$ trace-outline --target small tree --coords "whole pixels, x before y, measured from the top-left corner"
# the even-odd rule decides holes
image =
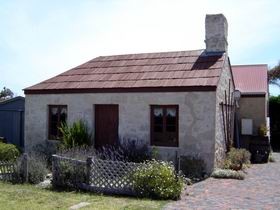
[[[2,91],[1,89],[0,96],[0,100],[5,100],[6,99],[13,98],[14,94],[9,88],[4,87]]]
[[[274,85],[278,85],[276,86],[280,87],[280,63],[279,61],[278,65],[277,65],[268,71],[268,75],[269,83]]]

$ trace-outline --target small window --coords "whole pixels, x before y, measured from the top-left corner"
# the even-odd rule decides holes
[[[151,108],[151,144],[157,146],[178,146],[178,106],[176,105],[152,105]]]
[[[60,133],[59,128],[61,125],[61,124],[66,122],[67,118],[67,106],[65,105],[49,105],[49,123],[48,134],[48,138],[52,140],[56,140],[60,139],[61,135],[61,131]]]

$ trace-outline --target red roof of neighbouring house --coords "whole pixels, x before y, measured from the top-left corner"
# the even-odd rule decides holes
[[[268,68],[266,64],[261,64],[257,65],[233,65],[232,67],[233,77],[235,84],[235,88],[244,94],[260,94],[267,93],[268,91]]]
[[[225,59],[225,54],[207,54],[202,50],[195,50],[193,51],[186,51],[138,54],[107,56],[101,56],[45,81],[25,89],[24,90],[26,94],[34,93],[79,92],[91,92],[121,90],[139,90],[155,88],[181,88],[186,87],[207,88],[211,87],[214,89],[217,85]]]

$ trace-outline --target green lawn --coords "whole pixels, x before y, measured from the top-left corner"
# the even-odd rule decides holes
[[[139,199],[127,197],[120,197],[100,195],[95,194],[91,193],[71,192],[59,192],[48,189],[41,189],[32,185],[12,185],[14,184],[0,182],[0,210],[12,209],[19,210],[24,209],[28,210],[47,209],[67,209],[71,206],[77,204],[81,202],[87,202],[91,203],[90,205],[80,209],[108,209],[112,210],[119,209],[160,209],[168,202],[164,201],[160,201],[144,199]]]

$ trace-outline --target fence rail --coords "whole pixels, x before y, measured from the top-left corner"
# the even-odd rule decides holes
[[[15,171],[15,166],[14,164],[16,163],[5,161],[0,161],[0,180],[5,181],[11,181],[13,179],[13,175]]]
[[[19,163],[18,160],[14,161],[15,162],[7,161],[0,161],[0,180],[3,181],[14,181],[15,176],[14,175],[18,172],[20,173],[21,178],[23,182],[28,182],[28,155],[25,153],[24,152],[21,158]],[[20,167],[18,168],[20,171],[16,171],[17,167]]]
[[[86,190],[110,194],[118,194],[135,195],[136,193],[133,187],[134,182],[132,178],[132,174],[140,167],[144,165],[144,163],[139,163],[116,161],[104,160],[98,159],[95,157],[88,157],[86,161],[82,161],[64,157],[56,155],[53,155],[52,163],[53,169],[52,168],[53,176],[53,183],[55,186],[66,187],[75,187]]]

